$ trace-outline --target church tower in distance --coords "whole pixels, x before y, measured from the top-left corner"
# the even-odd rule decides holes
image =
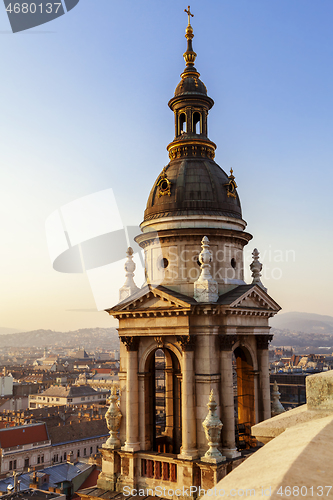
[[[241,449],[257,446],[250,431],[252,425],[271,416],[268,345],[271,338],[268,320],[281,309],[268,294],[260,279],[261,266],[258,251],[254,249],[251,267],[253,279],[251,284],[244,283],[243,248],[252,238],[246,231],[235,179],[232,170],[228,176],[214,161],[216,145],[208,138],[208,113],[214,104],[195,66],[196,54],[192,48],[193,31],[190,20],[192,15],[188,7],[188,24],[186,29],[187,49],[184,55],[186,65],[169,106],[175,117],[175,138],[167,147],[169,160],[152,187],[137,242],[145,250],[146,284],[138,289],[133,280],[132,249],[128,251],[126,282],[121,291],[121,301],[107,312],[119,320],[120,352],[119,393],[120,400],[118,418],[119,438],[112,438],[102,447],[103,465],[96,488],[120,492],[134,489],[153,490],[157,496],[174,499],[189,496],[182,489],[192,487],[191,497],[198,497],[199,486],[205,490],[211,488],[228,472],[242,461]],[[100,496],[91,491],[89,497]],[[157,488],[165,488],[163,495]]]

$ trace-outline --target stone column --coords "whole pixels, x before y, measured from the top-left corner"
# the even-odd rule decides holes
[[[235,429],[234,406],[233,376],[232,357],[232,347],[236,340],[236,335],[219,335],[220,357],[221,383],[221,419],[223,424],[222,433],[222,452],[225,457],[230,458],[234,458],[242,455],[237,450],[235,440]]]
[[[179,458],[187,460],[198,458],[198,451],[196,441],[196,411],[194,401],[195,388],[194,367],[194,337],[189,335],[187,336],[177,336],[177,340],[181,345],[183,353],[182,380],[181,394],[182,406],[182,443]]]
[[[272,340],[273,336],[264,334],[266,335],[256,335],[257,351],[258,358],[259,380],[259,421],[262,421],[271,418],[270,386],[269,371],[269,360],[268,343]]]
[[[140,450],[139,433],[139,400],[138,367],[138,351],[139,337],[121,337],[121,341],[126,345],[127,351],[127,368],[126,391],[126,440],[125,444],[122,448],[123,450],[132,452]]]

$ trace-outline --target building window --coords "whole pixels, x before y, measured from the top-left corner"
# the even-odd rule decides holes
[[[186,116],[183,112],[179,117],[179,134],[177,135],[181,135],[182,133],[186,133]]]
[[[13,465],[13,469],[16,470],[17,466],[17,462],[18,461],[14,460]]]
[[[9,470],[13,470],[13,462],[11,461],[9,461]]]
[[[65,451],[64,453],[64,458],[65,462],[67,458],[67,455]]]
[[[83,453],[85,457],[86,455],[86,448],[84,448],[84,452]]]
[[[77,452],[77,456],[79,459],[80,455],[80,451],[78,448]]]
[[[91,456],[93,452],[93,448],[91,445],[90,450],[90,454]]]
[[[56,398],[56,401],[59,401],[59,398]]]
[[[85,401],[85,397],[81,397],[81,401]]]
[[[72,398],[67,398],[69,399],[66,401],[71,402],[74,400]]]
[[[40,464],[41,460],[41,458],[39,455],[37,458],[37,464]]]
[[[24,462],[24,468],[28,468],[29,466],[29,458],[26,458]]]
[[[41,458],[41,463],[44,463],[44,455],[42,455]]]
[[[193,132],[196,134],[200,134],[201,132],[201,117],[200,113],[196,112],[193,115]]]

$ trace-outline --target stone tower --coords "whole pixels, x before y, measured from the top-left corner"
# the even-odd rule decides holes
[[[125,486],[132,488],[154,488],[161,485],[173,489],[194,486],[210,489],[226,472],[227,463],[239,461],[240,454],[236,444],[236,427],[248,427],[271,416],[268,362],[268,344],[271,338],[268,320],[281,309],[267,293],[260,280],[259,254],[254,252],[253,283],[245,284],[243,269],[243,247],[253,238],[246,231],[233,171],[228,176],[214,161],[216,145],[208,138],[208,114],[214,103],[194,66],[196,55],[192,48],[193,30],[190,22],[191,12],[187,10],[189,21],[186,29],[187,49],[184,55],[186,65],[169,106],[175,116],[175,139],[167,146],[169,161],[158,176],[151,190],[137,242],[144,249],[147,281],[143,288],[137,290],[133,280],[133,263],[129,263],[132,285],[121,288],[121,301],[107,312],[119,320],[119,334],[121,342],[119,375],[121,423],[119,447],[103,446],[103,469],[98,481],[99,488],[122,491]],[[214,418],[222,422],[221,441],[217,444],[222,458],[209,461],[204,457],[209,448],[202,423],[207,415],[207,405],[212,389],[214,394]],[[237,397],[235,401],[233,373],[237,372]]]

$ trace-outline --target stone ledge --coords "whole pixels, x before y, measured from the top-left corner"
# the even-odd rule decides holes
[[[307,422],[311,420],[316,420],[333,415],[332,411],[326,410],[314,410],[308,409],[308,405],[305,404],[279,415],[255,425],[251,429],[251,433],[255,436],[257,440],[265,444],[281,434],[287,429]]]
[[[333,370],[327,372],[311,375],[306,378],[306,392],[307,404],[298,407],[255,425],[251,429],[252,434],[256,437],[257,440],[265,444],[281,434],[287,429],[294,427],[312,420],[317,420],[329,416],[333,416]]]
[[[323,488],[323,496],[328,495],[329,489],[324,487],[333,483],[333,471],[331,465],[333,458],[333,449],[330,445],[333,439],[333,413],[331,416],[309,421],[290,428],[264,446],[246,460],[216,485],[217,492],[224,490],[224,494],[217,494],[213,500],[224,500],[229,496],[236,498],[253,496],[263,498],[270,497],[270,500],[280,500],[289,496],[288,489],[295,487],[303,490],[302,497],[311,499],[318,498]],[[212,496],[204,496],[204,500],[212,500]],[[281,495],[281,487],[285,494]]]
[[[333,411],[333,370],[324,372],[306,377],[306,390],[307,404],[309,409],[316,409],[329,410]]]

